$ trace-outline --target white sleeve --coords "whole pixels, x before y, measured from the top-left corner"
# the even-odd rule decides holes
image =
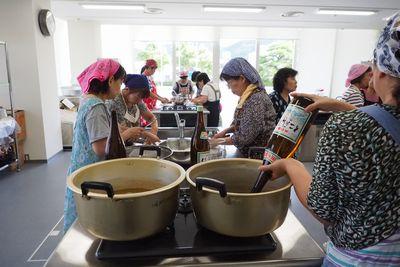
[[[208,96],[206,97],[210,98],[210,87],[207,85],[205,85],[202,90],[201,93],[202,96]]]

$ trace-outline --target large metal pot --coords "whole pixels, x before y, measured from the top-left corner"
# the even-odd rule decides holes
[[[263,161],[248,159],[223,159],[221,160],[215,160],[197,164],[188,169],[186,175],[186,179],[190,185],[190,190],[194,212],[198,223],[208,229],[224,235],[239,237],[251,237],[264,235],[273,231],[283,224],[288,210],[289,203],[291,183],[289,179],[285,177],[269,182],[261,193],[249,193],[258,175],[258,167]]]
[[[77,207],[78,219],[81,225],[96,237],[111,240],[132,240],[150,236],[159,232],[174,221],[178,206],[179,184],[183,181],[185,172],[183,168],[176,164],[168,161],[162,160],[138,158],[127,158],[101,162],[84,167],[71,174],[68,178],[67,185],[73,192]],[[135,192],[138,188],[151,190],[142,192]]]

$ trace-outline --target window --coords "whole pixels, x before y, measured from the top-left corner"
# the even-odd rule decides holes
[[[207,73],[211,79],[212,78],[213,70],[213,43],[209,42],[176,42],[176,75],[181,71],[189,71],[189,78],[192,72],[196,70]]]
[[[170,94],[170,89],[175,77],[172,77],[172,52],[173,42],[163,42],[135,41],[133,44],[133,67],[135,73],[139,73],[144,65],[147,59],[155,59],[158,64],[158,68],[154,75],[154,79],[157,85],[158,90],[160,95],[166,96]]]
[[[249,40],[229,39],[220,39],[220,71],[223,67],[230,59],[237,57],[242,57],[249,61],[255,68],[256,64],[256,40]]]
[[[261,40],[260,43],[259,69],[259,73],[265,85],[268,89],[272,89],[272,82],[274,74],[281,68],[286,67],[292,68],[294,64],[295,46],[295,40]]]

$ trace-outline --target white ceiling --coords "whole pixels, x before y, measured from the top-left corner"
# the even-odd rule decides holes
[[[99,21],[103,23],[124,24],[170,25],[223,26],[249,26],[272,27],[290,27],[301,28],[305,27],[322,28],[380,29],[386,23],[382,20],[400,9],[400,0],[284,0],[250,0],[246,1],[240,0],[181,0],[134,1],[126,0],[119,1],[113,0],[82,1],[72,0],[52,0],[52,8],[56,17],[67,19],[74,19]],[[164,10],[164,14],[147,14],[142,11],[123,10],[119,11],[95,10],[85,10],[79,4],[88,2],[105,3],[124,3],[143,4],[148,8],[160,8]],[[255,14],[233,13],[205,13],[202,8],[204,4],[227,6],[231,5],[262,6],[266,8],[263,12]],[[329,8],[367,10],[378,11],[374,16],[348,16],[320,15],[315,13],[320,8]],[[301,11],[305,13],[302,17],[283,18],[281,14],[289,11]]]

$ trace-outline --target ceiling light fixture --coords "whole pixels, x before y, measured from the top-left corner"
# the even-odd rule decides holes
[[[265,10],[265,7],[260,7],[240,6],[203,6],[204,13],[205,12],[223,12],[242,13],[259,13]]]
[[[377,11],[369,10],[357,10],[341,9],[324,9],[322,8],[317,11],[317,14],[328,15],[342,15],[361,16],[368,16],[373,15],[377,13]]]
[[[149,14],[163,14],[164,12],[164,10],[159,8],[146,8],[144,11],[144,13]]]
[[[291,11],[283,13],[280,15],[283,17],[299,17],[304,15],[304,12],[298,11]]]
[[[80,5],[85,9],[98,10],[143,10],[145,9],[145,5],[141,5],[119,4],[97,4],[85,3]]]

